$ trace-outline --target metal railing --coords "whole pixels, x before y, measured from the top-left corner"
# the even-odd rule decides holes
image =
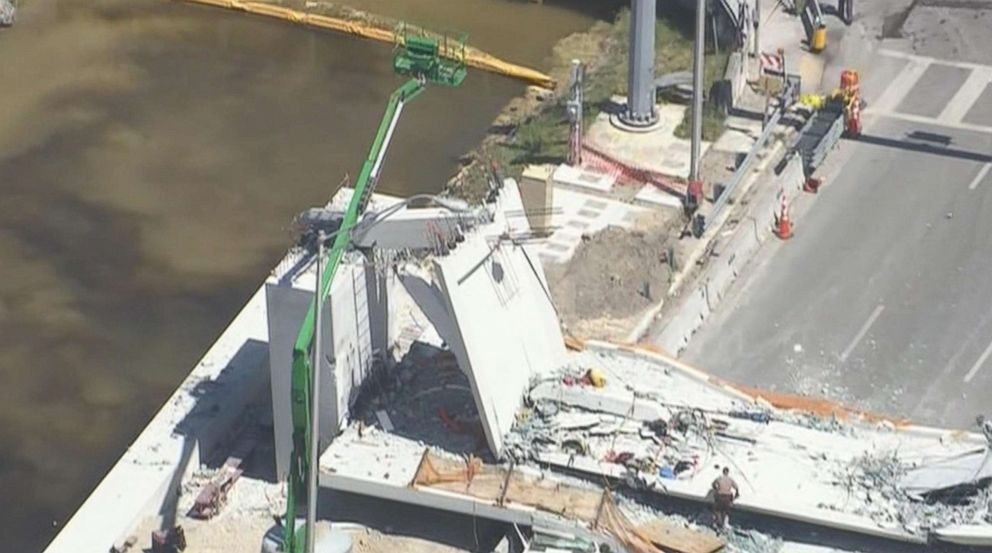
[[[708,217],[711,221],[716,219],[727,205],[736,190],[749,172],[760,151],[764,148],[781,118],[791,106],[799,86],[798,80],[786,78],[786,84],[781,93],[777,107],[765,125],[761,134],[731,178],[726,184],[722,193],[718,196]]]

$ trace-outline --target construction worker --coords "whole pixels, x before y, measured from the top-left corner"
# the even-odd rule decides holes
[[[731,508],[734,502],[740,495],[738,486],[734,479],[729,475],[729,467],[723,467],[722,474],[713,481],[712,486],[714,501],[713,510],[716,528],[721,529],[727,525]]]

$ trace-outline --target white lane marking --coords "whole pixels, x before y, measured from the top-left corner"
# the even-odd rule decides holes
[[[924,60],[910,59],[906,65],[890,83],[870,108],[882,112],[893,111],[909,93],[922,76],[931,62]]]
[[[992,68],[973,68],[965,81],[939,115],[938,119],[951,123],[960,123],[965,116],[987,87],[992,81]]]
[[[881,314],[884,309],[884,305],[881,304],[876,307],[847,347],[842,353],[839,361],[844,362],[867,333],[872,325]]]
[[[985,164],[972,181],[969,186],[969,190],[973,190],[978,187],[978,186],[992,168],[992,162],[990,162]]]
[[[963,122],[955,123],[951,123],[930,117],[898,112],[892,111],[885,111],[878,109],[869,109],[862,113],[869,115],[879,116],[903,120],[909,122],[949,128],[982,133],[992,133],[992,126],[977,125]]]
[[[992,352],[992,341],[990,343],[973,366],[971,368],[968,373],[964,376],[963,380],[966,384],[971,380],[982,366],[986,360]]]
[[[927,63],[938,63],[966,69],[987,68],[991,66],[976,63],[952,60],[919,55],[888,49],[880,49],[878,53],[885,56],[899,58],[909,60],[915,60]]]

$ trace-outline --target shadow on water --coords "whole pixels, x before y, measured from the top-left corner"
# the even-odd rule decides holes
[[[23,4],[16,26],[0,32],[2,98],[0,112],[0,367],[6,385],[0,390],[0,500],[18,499],[20,508],[4,517],[0,529],[10,550],[40,551],[120,455],[258,285],[292,240],[287,229],[293,214],[326,200],[345,173],[354,174],[365,154],[389,94],[400,82],[390,71],[390,47],[232,13],[156,0],[38,0]],[[522,84],[474,71],[460,90],[431,89],[403,114],[381,181],[381,191],[401,194],[437,190],[457,166],[460,156],[480,140],[502,105],[523,90]],[[524,3],[465,0],[465,10],[435,10],[434,0],[413,0],[401,4],[413,21],[465,30],[496,54],[541,66],[557,39],[590,26],[593,18],[612,12],[617,2],[547,0],[545,7]]]
[[[252,466],[251,459],[255,442],[243,440],[255,431],[255,418],[246,415],[255,398],[246,395],[245,383],[251,381],[262,382],[268,380],[258,372],[268,372],[268,342],[249,340],[242,344],[226,367],[213,379],[199,381],[189,393],[196,400],[193,408],[173,429],[174,434],[181,437],[183,442],[177,466],[167,487],[159,513],[161,517],[160,529],[173,528],[176,523],[183,475],[200,467],[190,465],[195,459],[208,468],[220,468],[225,462],[228,454],[238,451],[245,471],[248,475],[274,482],[274,473],[266,473],[264,465]],[[239,448],[231,443],[233,439],[240,439],[245,447]],[[257,393],[260,386],[249,386]]]

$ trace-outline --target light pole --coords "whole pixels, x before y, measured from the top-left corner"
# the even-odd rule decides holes
[[[655,108],[656,92],[654,80],[656,12],[656,0],[631,0],[630,38],[628,57],[628,96],[626,109],[620,117],[620,121],[633,127],[647,127],[657,123],[658,114]]]
[[[693,79],[692,123],[691,138],[691,159],[689,181],[699,181],[700,158],[702,134],[702,121],[704,74],[705,19],[706,13],[705,0],[697,0],[694,48]]]

